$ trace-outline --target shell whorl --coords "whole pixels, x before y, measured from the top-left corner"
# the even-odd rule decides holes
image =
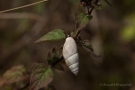
[[[78,74],[78,73],[79,67],[78,69],[79,65],[79,62],[78,64],[79,60],[77,51],[77,47],[76,43],[72,37],[68,37],[65,42],[64,44],[63,51],[63,56],[67,65],[68,65],[70,70],[76,75]]]

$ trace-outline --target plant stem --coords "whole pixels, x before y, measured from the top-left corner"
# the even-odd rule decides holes
[[[59,63],[62,59],[63,61],[63,56],[62,53],[57,61],[56,59],[56,63],[55,61],[51,66],[52,67]]]
[[[87,14],[91,14],[94,9],[93,5],[92,7],[91,5],[91,10],[89,11],[88,9],[89,13]],[[96,0],[95,3],[95,4],[99,4],[97,3],[101,0]]]

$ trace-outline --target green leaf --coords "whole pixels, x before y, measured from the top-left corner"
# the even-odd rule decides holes
[[[100,4],[94,7],[94,8],[98,10],[100,10],[104,7]]]
[[[97,58],[101,56],[96,55],[93,51],[93,49],[88,39],[82,46],[83,48],[89,52],[95,57]]]
[[[79,30],[85,27],[92,18],[92,16],[81,12],[75,14],[75,19],[77,23],[76,28]]]
[[[54,30],[48,33],[36,41],[37,42],[45,41],[52,40],[60,40],[66,38],[65,34],[64,34],[63,30],[57,29]]]
[[[24,74],[26,71],[24,66],[22,65],[18,65],[20,66],[15,66],[8,70],[4,73],[3,78],[5,80],[4,83],[11,83],[18,82],[25,79],[26,78],[27,78]]]
[[[100,4],[96,4],[93,2],[92,4],[95,9],[100,10],[101,10],[103,6]]]
[[[53,80],[53,72],[51,68],[52,67],[47,67],[43,64],[36,64],[33,69],[32,72],[30,80],[30,86],[31,90],[37,90],[43,87],[47,87],[49,83]]]
[[[78,31],[77,30],[73,30],[71,33],[71,37],[73,35],[76,35]]]
[[[58,60],[60,55],[58,49],[55,47],[53,47],[52,51],[49,51],[47,56],[47,60],[49,64],[50,65],[51,65],[55,62],[57,61],[55,60]]]
[[[70,32],[71,37],[74,37],[72,38],[76,37],[76,35],[81,31],[75,30],[74,30]]]

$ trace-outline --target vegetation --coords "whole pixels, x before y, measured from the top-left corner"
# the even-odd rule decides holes
[[[0,76],[1,74],[0,83],[0,89],[3,90],[64,90],[73,90],[77,89],[84,90],[90,90],[88,89],[97,90],[134,90],[134,84],[133,86],[134,78],[134,50],[135,46],[134,39],[135,39],[134,34],[134,13],[131,9],[135,7],[130,7],[131,10],[122,15],[123,9],[127,6],[132,5],[133,1],[126,2],[126,0],[122,1],[117,1],[113,0],[111,3],[106,0],[101,1],[97,0],[66,0],[64,1],[60,0],[56,1],[50,0],[46,2],[46,0],[38,1],[34,4],[32,0],[25,1],[23,0],[17,1],[13,0],[13,4],[9,4],[9,8],[23,3],[27,3],[31,2],[32,4],[27,5],[11,9],[5,10],[1,10],[0,19],[1,19],[0,32],[0,49],[1,53],[0,60],[0,69],[1,67]],[[68,36],[70,36],[74,38],[78,46],[80,60],[79,58],[80,63],[78,76],[74,76],[69,70],[66,65],[63,58],[62,53],[63,44]],[[1,0],[1,9],[5,8],[4,3],[8,4],[7,1]],[[121,3],[123,8],[117,8]],[[95,53],[100,54],[101,57],[95,54]],[[107,86],[112,84],[115,86]],[[103,6],[99,3],[102,2]],[[90,40],[82,39],[86,38]],[[88,52],[83,51],[87,50]]]

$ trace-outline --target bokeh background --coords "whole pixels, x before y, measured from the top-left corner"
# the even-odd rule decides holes
[[[80,61],[79,72],[78,76],[74,76],[70,71],[66,65],[63,65],[65,69],[65,73],[60,73],[54,72],[55,76],[53,81],[51,84],[55,85],[56,90],[135,90],[135,0],[107,0],[113,5],[110,6],[102,0],[100,2],[103,6],[103,10],[95,10],[92,12],[93,18],[90,22],[82,31],[81,35],[83,39],[90,40],[96,54],[101,56],[101,58],[96,58],[91,55],[86,51],[83,48],[79,47],[79,53]],[[53,46],[61,47],[65,40],[59,41],[44,42],[38,43],[33,42],[38,39],[45,34],[50,31],[54,29],[61,29],[65,31],[70,31],[74,29],[75,25],[74,16],[75,12],[81,10],[86,11],[80,8],[78,4],[79,0],[49,0],[46,2],[29,7],[9,12],[0,14],[0,76],[2,76],[5,71],[14,66],[19,65],[24,65],[28,71],[31,71],[31,66],[36,62],[43,63],[47,63],[46,58],[48,51],[52,49]],[[0,11],[7,9],[35,2],[40,0],[0,0]],[[122,84],[128,84],[125,86],[104,86],[104,84],[113,84],[117,83]]]

